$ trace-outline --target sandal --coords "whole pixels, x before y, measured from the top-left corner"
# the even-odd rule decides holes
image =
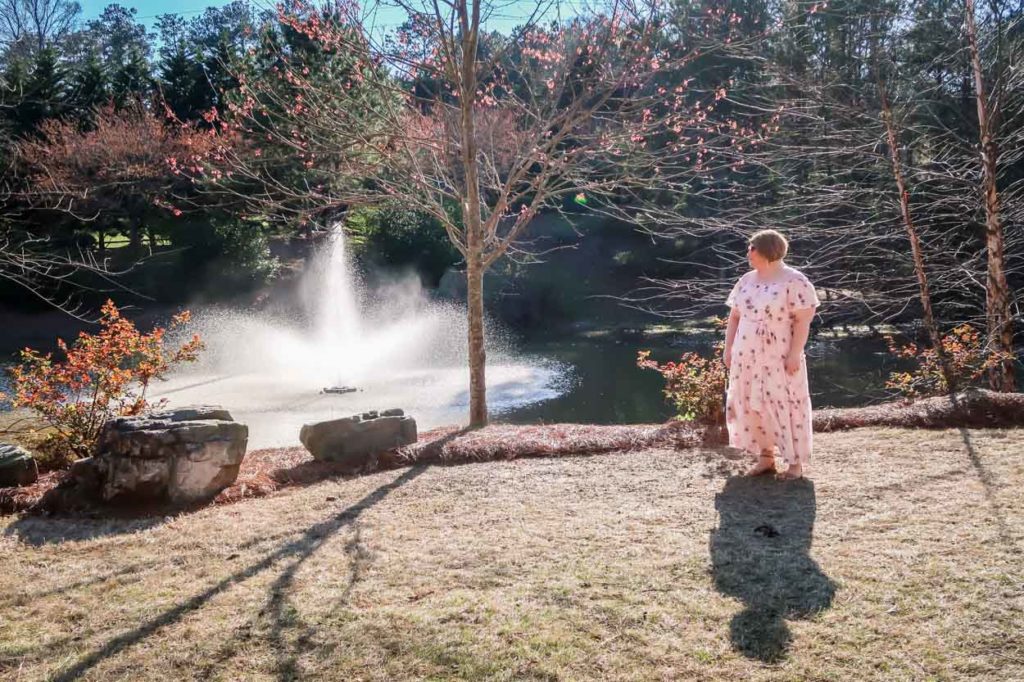
[[[745,476],[752,477],[762,475],[766,473],[775,471],[775,459],[774,454],[767,454],[763,453],[759,455],[758,462],[746,472]]]

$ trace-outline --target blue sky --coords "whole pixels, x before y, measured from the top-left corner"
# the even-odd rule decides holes
[[[187,18],[198,16],[208,7],[227,5],[231,0],[120,0],[117,4],[137,10],[137,18],[152,30],[157,16],[170,13],[182,15]],[[499,8],[500,16],[487,23],[490,28],[506,31],[525,20],[537,4],[538,0],[498,0],[493,4]],[[78,0],[82,8],[82,16],[84,20],[95,19],[107,5],[112,4],[112,0]],[[400,23],[404,17],[399,11],[392,7],[379,9],[378,23],[390,28]],[[258,8],[273,8],[278,0],[250,0],[251,4]],[[373,6],[373,0],[364,0],[363,8]],[[570,1],[569,6],[576,4]]]
[[[224,6],[231,0],[121,0],[117,4],[137,10],[137,16],[141,22],[152,28],[158,15],[172,13],[181,14],[187,17],[196,16],[202,13],[205,8],[212,6]],[[79,0],[82,10],[82,15],[85,20],[96,18],[106,6],[113,3],[109,0]]]

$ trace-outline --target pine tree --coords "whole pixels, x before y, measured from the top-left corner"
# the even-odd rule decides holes
[[[79,119],[84,127],[91,127],[96,110],[110,102],[112,94],[106,72],[96,52],[92,50],[73,74],[70,98],[73,103]]]
[[[26,81],[22,99],[14,108],[14,130],[16,135],[25,135],[36,131],[43,121],[60,116],[66,112],[66,75],[60,63],[56,49],[50,47],[40,50],[34,57],[31,72]]]
[[[158,66],[159,72],[159,86],[163,101],[180,121],[193,121],[200,114],[202,103],[197,101],[200,91],[202,72],[194,56],[190,54],[184,41],[182,40],[162,51],[162,57]]]
[[[122,108],[135,102],[147,100],[152,93],[152,83],[149,64],[145,55],[140,49],[132,48],[127,52],[124,63],[117,67],[111,77],[113,98],[117,107]]]

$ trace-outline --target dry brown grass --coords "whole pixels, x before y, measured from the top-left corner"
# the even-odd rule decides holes
[[[1024,432],[872,429],[820,435],[811,482],[791,484],[735,478],[741,463],[722,451],[653,449],[595,457],[527,459],[460,466],[423,465],[334,480],[176,517],[118,521],[29,517],[0,519],[0,678],[16,680],[67,679],[225,680],[304,679],[343,680],[482,679],[651,680],[1007,680],[1024,678],[1024,577],[1024,514],[1018,493],[1024,481]]]
[[[36,432],[44,427],[33,413],[25,409],[0,411],[0,442],[14,444],[30,450],[36,445]]]

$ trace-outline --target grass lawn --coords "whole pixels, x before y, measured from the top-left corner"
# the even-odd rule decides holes
[[[811,481],[788,483],[735,477],[742,464],[711,450],[665,451],[400,469],[317,485],[182,516],[131,521],[12,517],[0,518],[0,678],[15,680],[511,679],[576,680],[1023,680],[1024,674],[1024,430],[934,431],[863,429],[818,435]]]
[[[34,444],[33,429],[43,429],[42,425],[39,419],[35,417],[33,413],[26,409],[0,411],[0,442],[21,446],[31,451]]]

